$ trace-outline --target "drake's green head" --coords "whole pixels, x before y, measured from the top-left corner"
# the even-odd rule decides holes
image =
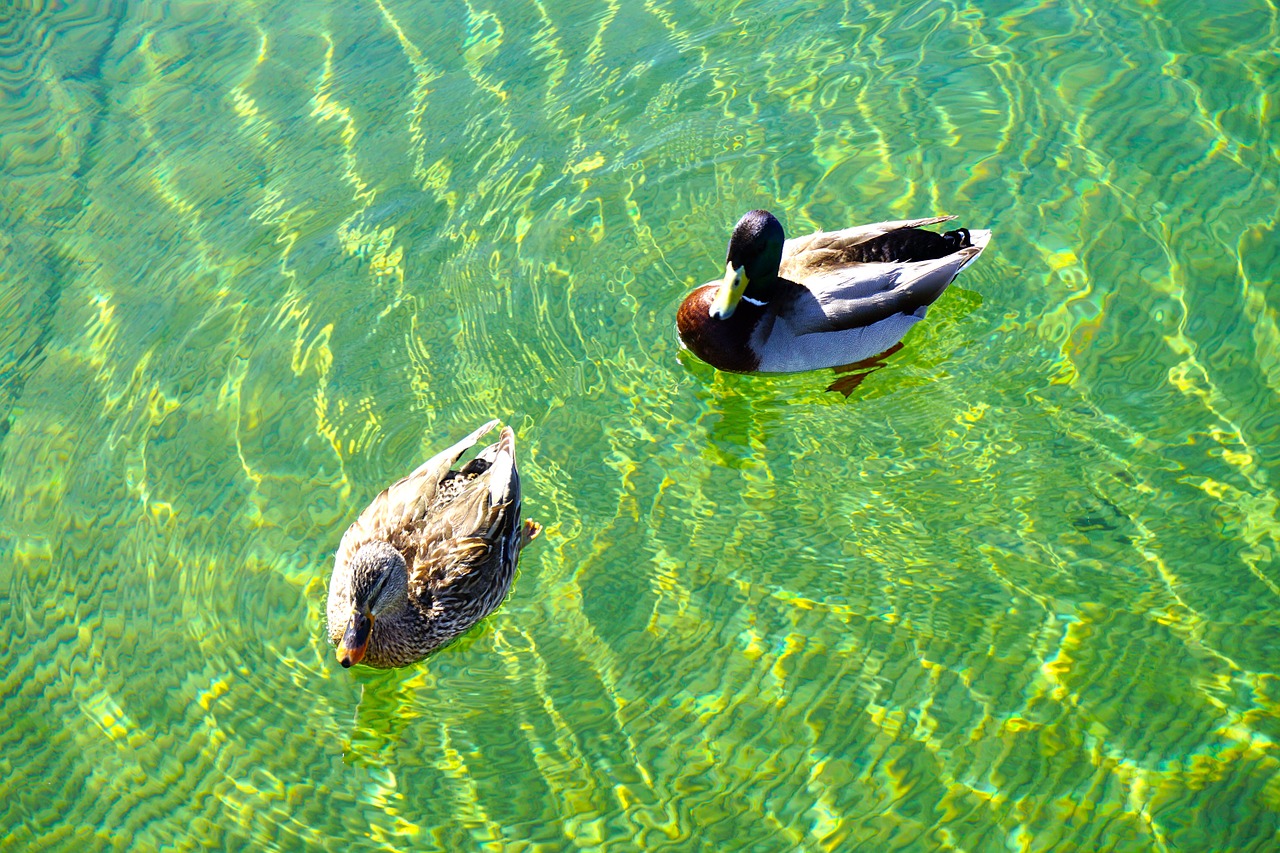
[[[782,257],[785,235],[782,225],[770,212],[762,210],[752,210],[743,216],[736,225],[728,245],[725,275],[710,309],[711,316],[724,319],[731,316],[744,296],[757,302],[766,302],[778,273]]]

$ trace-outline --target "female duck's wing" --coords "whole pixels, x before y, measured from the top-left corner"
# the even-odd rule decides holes
[[[924,316],[920,310],[932,304],[962,269],[979,256],[989,241],[990,232],[986,230],[970,230],[972,245],[937,259],[903,263],[861,263],[811,268],[808,274],[795,280],[801,287],[793,288],[780,312],[785,318],[792,334],[803,335],[866,327],[898,315]]]
[[[335,557],[335,566],[345,566],[361,545],[373,539],[381,539],[399,547],[406,534],[418,529],[435,499],[441,482],[463,453],[477,443],[478,439],[497,425],[498,420],[491,420],[458,442],[434,456],[405,477],[379,493],[344,534]]]
[[[957,219],[953,214],[919,219],[882,222],[858,226],[831,232],[819,232],[787,240],[784,244],[783,258],[780,265],[779,277],[794,281],[802,281],[807,277],[830,269],[837,266],[861,261],[867,245],[896,232],[937,224]]]
[[[490,584],[492,571],[511,572],[523,539],[518,525],[520,513],[520,485],[515,460],[515,438],[510,426],[503,428],[498,442],[484,449],[476,458],[487,463],[483,470],[467,481],[452,495],[432,508],[431,519],[418,530],[410,547],[412,553],[409,566],[411,590],[439,589],[472,579]]]

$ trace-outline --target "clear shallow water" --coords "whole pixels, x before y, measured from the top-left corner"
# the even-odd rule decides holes
[[[430,849],[1268,849],[1280,842],[1280,614],[1278,237],[1280,26],[1275,5],[932,3],[181,3],[37,3],[0,13],[0,594],[10,653],[0,684],[0,836],[6,849]],[[883,368],[845,396],[825,391],[832,373],[764,378],[721,375],[677,352],[672,318],[683,293],[717,273],[731,223],[754,205],[772,208],[792,231],[948,211],[995,239]],[[467,639],[417,668],[386,674],[342,671],[322,637],[328,564],[343,529],[381,486],[494,414],[518,426],[528,514],[546,524],[503,608]]]

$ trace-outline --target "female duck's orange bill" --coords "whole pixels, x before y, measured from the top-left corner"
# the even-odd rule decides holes
[[[348,668],[362,660],[366,652],[373,625],[373,615],[367,611],[355,610],[352,615],[342,639],[337,648],[337,656],[343,668]]]

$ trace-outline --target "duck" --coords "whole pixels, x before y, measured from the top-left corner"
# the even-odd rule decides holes
[[[772,213],[757,208],[741,216],[729,240],[724,277],[698,287],[684,299],[677,312],[677,329],[681,345],[717,370],[741,373],[789,373],[844,366],[873,357],[895,346],[963,269],[979,257],[989,242],[991,231],[961,228],[937,234],[926,227],[957,219],[950,215],[875,223],[787,239],[782,225]]]
[[[498,439],[462,466],[454,467],[462,455],[500,423],[493,419],[379,493],[343,534],[334,558],[327,601],[327,633],[343,668],[359,664],[385,669],[414,664],[451,642],[495,609],[508,593],[521,551],[541,532],[541,525],[529,519],[521,523],[521,490],[517,467],[515,435],[510,426],[503,426]]]

